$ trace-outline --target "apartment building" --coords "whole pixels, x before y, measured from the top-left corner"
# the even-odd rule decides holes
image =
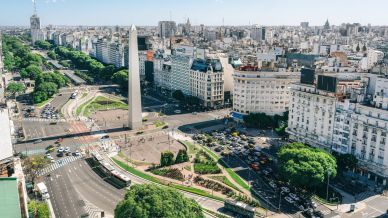
[[[280,115],[289,110],[290,104],[290,85],[295,82],[299,81],[300,77],[300,72],[280,72],[244,71],[240,71],[236,70],[233,74],[234,81],[233,100],[233,108],[234,112],[244,115],[251,113],[264,113],[268,115]]]
[[[224,74],[223,69],[221,63],[219,59],[195,59],[192,64],[190,72],[190,95],[197,97],[202,101],[202,105],[206,107],[216,108],[223,105],[224,101]]]

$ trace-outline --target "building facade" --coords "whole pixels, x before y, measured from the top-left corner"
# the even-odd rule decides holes
[[[290,104],[291,92],[289,88],[291,83],[297,82],[300,78],[300,72],[272,72],[250,71],[235,71],[233,74],[234,81],[233,102],[233,108],[234,112],[244,115],[251,113],[264,113],[268,115],[273,115],[277,114],[280,115],[289,110]]]
[[[224,102],[224,86],[223,69],[220,60],[216,59],[206,59],[208,60],[200,59],[194,59],[190,72],[190,95],[197,97],[202,101],[202,105],[206,107],[212,108],[216,108],[222,106]]]

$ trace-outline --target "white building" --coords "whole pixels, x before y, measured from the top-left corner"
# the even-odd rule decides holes
[[[376,63],[384,59],[384,53],[380,51],[371,49],[369,49],[367,55],[367,69],[371,69]]]
[[[40,19],[35,12],[31,17],[30,20],[30,30],[31,34],[32,44],[35,44],[36,41],[45,40],[44,34],[42,30],[41,29]]]
[[[183,55],[172,55],[171,58],[171,90],[180,90],[186,95],[190,95],[191,91],[190,90],[190,71],[193,59],[187,56]]]
[[[202,105],[206,107],[216,108],[223,105],[224,101],[224,88],[223,69],[221,63],[219,59],[194,59],[190,72],[190,95],[197,97],[202,101]]]
[[[238,113],[245,115],[251,113],[264,113],[268,115],[273,115],[277,114],[280,115],[289,110],[290,104],[290,84],[299,81],[300,77],[300,72],[271,72],[249,71],[235,71],[233,75],[234,79],[233,104],[233,110]]]
[[[290,134],[290,139],[328,150],[330,149],[333,135],[333,131],[335,112],[335,107],[336,99],[334,93],[319,90],[313,85],[297,83],[291,86],[291,94],[289,116],[287,132]]]

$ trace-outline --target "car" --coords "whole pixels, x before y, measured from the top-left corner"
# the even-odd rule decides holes
[[[275,189],[276,187],[277,189],[277,186],[272,180],[269,184],[271,187]]]
[[[76,149],[75,156],[81,156],[81,153],[77,150]]]
[[[312,213],[317,217],[322,218],[324,217],[324,215],[321,211],[316,210]]]
[[[296,201],[300,200],[298,199],[300,198],[296,195],[292,193],[289,193],[289,196]]]
[[[174,113],[179,114],[181,113],[181,110],[175,110]]]
[[[304,211],[305,209],[303,205],[300,205],[298,206],[299,210]]]
[[[65,148],[61,147],[57,150],[59,154],[60,153],[63,153],[64,151],[64,149]]]
[[[55,159],[51,159],[50,161],[51,163],[55,163],[57,161]]]
[[[105,135],[100,138],[102,139],[106,139],[110,138],[109,135]]]
[[[223,149],[221,148],[222,146],[215,148],[214,151],[219,152]]]
[[[318,205],[313,201],[312,200],[311,205],[314,209],[317,208]]]
[[[291,198],[287,196],[284,198],[288,203],[292,204],[296,202]]]
[[[70,152],[70,148],[68,147],[67,146],[64,150],[65,154],[66,153]]]
[[[37,139],[39,140],[35,140],[34,143],[35,144],[42,142],[42,139]]]
[[[63,157],[63,152],[58,152],[57,155],[57,157]]]
[[[282,188],[281,186],[281,190],[284,192],[289,193],[290,191],[291,190],[287,187],[283,186]]]
[[[52,158],[51,154],[46,154],[46,158],[51,159]]]

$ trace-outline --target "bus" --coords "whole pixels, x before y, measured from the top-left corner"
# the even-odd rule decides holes
[[[115,169],[113,165],[104,160],[102,156],[96,152],[97,153],[92,153],[92,157],[98,162],[100,167],[99,168],[105,172],[108,176],[113,177],[119,180],[124,183],[126,187],[129,187],[131,185],[131,181],[129,177],[128,177],[116,170]]]
[[[124,182],[127,187],[129,187],[131,185],[131,181],[130,178],[119,172],[115,170],[114,170],[110,172],[112,173],[111,174],[118,179],[123,182]]]
[[[254,218],[255,216],[255,208],[248,205],[242,202],[237,201],[228,199],[227,198],[224,202],[224,207],[228,210],[233,212],[239,215],[239,217]]]

